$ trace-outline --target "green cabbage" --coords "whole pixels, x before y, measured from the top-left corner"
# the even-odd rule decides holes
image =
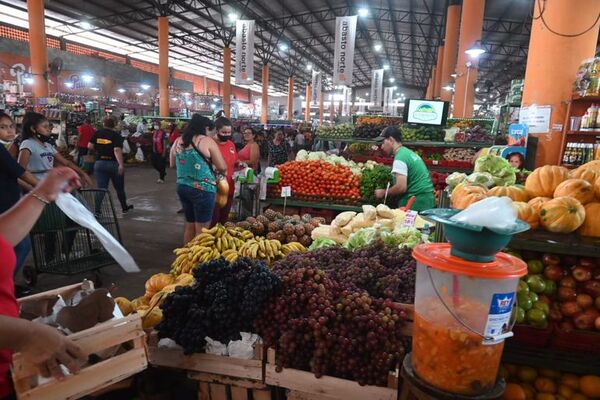
[[[315,239],[311,245],[310,244],[309,250],[314,250],[326,247],[336,246],[338,244],[335,241],[325,237],[320,237],[316,239]]]
[[[298,151],[298,152],[295,159],[297,161],[307,161],[309,152],[303,149],[302,149]]]
[[[446,178],[446,184],[451,188],[449,189],[453,189],[461,183],[467,178],[467,175],[463,173],[455,172],[451,174]]]
[[[357,231],[351,234],[343,245],[345,248],[352,249],[363,247],[369,244],[374,241],[377,237],[377,230],[374,228],[362,228]]]
[[[474,172],[489,172],[493,177],[495,186],[509,186],[515,184],[516,180],[516,173],[514,168],[504,158],[488,154],[477,159],[475,163]]]
[[[477,184],[482,185],[488,188],[493,186],[495,183],[494,177],[489,173],[487,172],[474,172],[468,176],[466,180],[471,183],[473,184]]]
[[[415,248],[414,247],[419,244],[428,242],[427,238],[417,229],[413,227],[399,227],[391,231],[383,231],[380,236],[382,240],[385,244],[389,244],[396,245],[399,247]]]

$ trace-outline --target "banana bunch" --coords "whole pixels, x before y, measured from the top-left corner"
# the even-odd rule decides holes
[[[282,245],[279,240],[270,240],[259,237],[246,241],[244,244],[239,250],[239,255],[250,258],[266,260],[269,264],[274,260],[283,256],[281,251]]]
[[[225,250],[221,255],[225,260],[229,262],[233,262],[236,261],[239,256],[238,250],[230,249],[229,250]]]
[[[298,242],[291,242],[281,246],[281,251],[285,257],[286,256],[293,252],[306,252],[307,250],[305,246]]]
[[[254,238],[254,235],[249,231],[244,230],[238,227],[234,228],[225,228],[222,224],[218,224],[214,227],[209,229],[204,228],[202,233],[198,235],[185,246],[190,247],[197,245],[216,248],[221,253],[230,249],[237,250],[243,245],[245,241]]]
[[[171,273],[176,276],[178,276],[183,273],[190,273],[195,266],[220,257],[221,253],[214,247],[209,247],[197,244],[193,246],[180,248],[174,250],[176,258],[171,268]]]

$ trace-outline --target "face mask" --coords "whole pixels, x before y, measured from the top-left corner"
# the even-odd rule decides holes
[[[46,136],[39,134],[37,134],[37,138],[43,143],[47,143],[51,141],[51,137],[50,136]]]
[[[225,135],[217,134],[218,139],[222,142],[225,142],[229,140],[231,136],[229,135]]]
[[[7,141],[0,139],[0,144],[5,145],[3,146],[8,146],[12,144],[14,142],[12,141]]]

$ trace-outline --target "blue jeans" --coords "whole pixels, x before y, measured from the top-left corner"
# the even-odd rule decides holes
[[[216,193],[197,189],[191,186],[182,184],[177,184],[177,193],[180,199],[184,212],[186,222],[191,223],[206,223],[211,221],[216,197]]]
[[[15,277],[22,268],[25,262],[25,261],[31,250],[31,241],[29,236],[27,236],[14,247],[16,258],[16,266],[14,272]]]
[[[124,188],[124,173],[120,175],[118,173],[118,165],[117,161],[103,160],[99,160],[95,162],[94,169],[94,178],[96,179],[98,188],[103,189],[108,189],[109,181],[112,181],[112,184],[117,194],[118,199],[121,205],[122,209],[126,209],[127,205],[126,196]],[[101,194],[96,197],[96,212],[100,213],[101,204],[105,194]]]

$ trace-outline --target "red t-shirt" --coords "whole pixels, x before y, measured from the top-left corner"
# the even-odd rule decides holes
[[[235,169],[235,165],[239,158],[236,149],[235,145],[230,139],[224,143],[217,141],[222,156],[227,166],[227,174],[226,176],[231,188],[233,185],[233,174]]]
[[[79,140],[78,147],[81,148],[87,148],[88,145],[91,139],[95,132],[95,130],[91,125],[83,123],[78,129],[79,136]]]
[[[15,297],[13,276],[16,263],[16,257],[14,251],[13,246],[0,235],[0,315],[15,317],[19,317],[19,308]],[[10,365],[12,358],[12,351],[0,348],[0,398],[6,397],[13,393],[13,389],[10,377]]]

